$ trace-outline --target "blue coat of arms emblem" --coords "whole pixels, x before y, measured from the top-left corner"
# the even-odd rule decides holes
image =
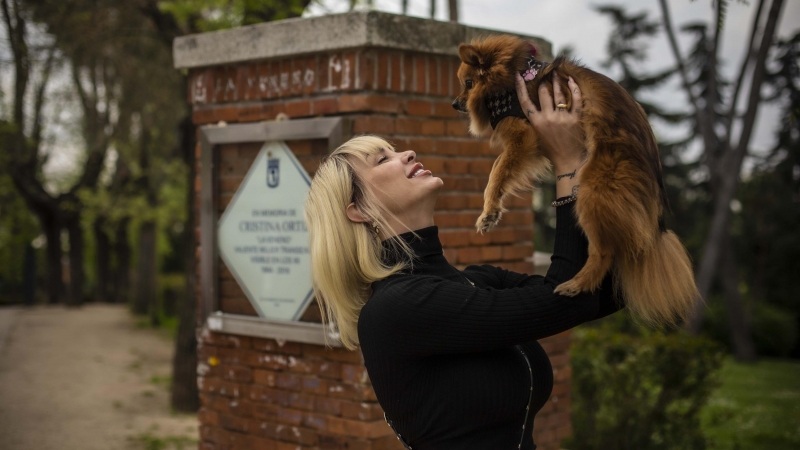
[[[275,158],[268,159],[267,174],[267,183],[268,187],[273,188],[277,187],[279,183],[279,159]]]

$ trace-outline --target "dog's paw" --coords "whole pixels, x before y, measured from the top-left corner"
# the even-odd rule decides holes
[[[561,284],[554,289],[554,293],[565,296],[573,297],[584,291],[576,280],[573,279]]]
[[[478,232],[483,233],[490,230],[495,227],[498,223],[501,217],[501,211],[493,211],[491,212],[484,212],[478,219],[476,223],[476,228]]]

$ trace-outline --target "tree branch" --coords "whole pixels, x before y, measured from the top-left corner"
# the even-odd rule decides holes
[[[771,6],[757,56],[749,93],[747,108],[743,118],[742,128],[739,140],[736,147],[736,150],[731,162],[731,169],[735,168],[738,173],[749,146],[749,141],[754,127],[759,105],[762,99],[761,94],[761,88],[766,72],[766,59],[771,48],[776,31],[778,22],[783,4],[783,0],[774,0]]]
[[[15,43],[13,40],[14,38],[14,33],[15,27],[12,25],[10,11],[9,12],[8,0],[0,0],[0,7],[2,7],[4,21],[7,27],[9,35],[9,39],[12,40],[12,48]]]
[[[109,140],[104,131],[104,127],[100,122],[100,114],[97,108],[99,92],[96,62],[93,57],[88,69],[91,86],[91,93],[84,88],[81,82],[76,61],[72,62],[72,75],[76,90],[80,99],[84,114],[84,136],[86,143],[88,156],[85,163],[83,172],[79,180],[64,196],[74,196],[78,190],[84,187],[90,187],[95,185],[103,168],[103,163],[106,156]]]
[[[2,0],[0,4],[5,24],[7,28],[15,65],[15,88],[13,123],[16,128],[10,138],[11,156],[9,163],[8,171],[15,186],[22,197],[31,209],[38,214],[42,214],[52,209],[53,199],[44,189],[36,176],[36,157],[38,153],[38,145],[32,148],[26,139],[24,131],[24,110],[25,94],[31,70],[27,43],[25,39],[26,33],[26,24],[19,11],[19,6],[15,1],[10,7],[8,0]]]
[[[167,46],[171,49],[174,38],[184,34],[184,30],[182,30],[180,26],[172,15],[163,13],[158,7],[158,1],[145,0],[138,7],[139,11],[150,20],[158,32],[159,39]],[[192,32],[196,32],[190,24],[191,29],[185,31]]]
[[[678,46],[672,26],[670,14],[666,0],[659,0],[661,6],[664,25],[667,34],[671,49],[676,60],[677,68],[679,74],[684,88],[687,94],[703,139],[706,151],[713,149],[716,145],[716,136],[712,127],[707,123],[703,114],[698,104],[698,100],[693,91],[690,83],[685,65]]]
[[[713,128],[714,118],[716,114],[716,108],[718,100],[717,95],[717,73],[718,63],[717,65],[718,56],[720,35],[723,27],[726,0],[715,0],[716,5],[715,18],[715,27],[712,42],[712,47],[709,51],[709,57],[708,70],[706,76],[706,95],[705,102],[706,116]]]
[[[743,59],[731,99],[730,108],[727,115],[725,124],[726,128],[726,133],[727,145],[731,145],[732,131],[732,127],[736,112],[736,108],[740,91],[743,84],[748,65],[756,53],[755,45],[755,41],[759,26],[760,19],[765,1],[760,0],[757,9],[755,17],[753,21],[749,40],[745,55]]]
[[[71,73],[75,87],[77,93],[80,100],[82,106],[84,110],[88,110],[88,98],[87,94],[83,88],[80,78],[80,76],[76,62],[72,60],[71,67]]]
[[[44,103],[44,94],[47,86],[54,61],[55,59],[56,47],[54,44],[49,50],[43,70],[42,77],[39,85],[36,90],[34,105],[34,117],[32,127],[31,138],[34,143],[34,147],[38,149],[41,140],[42,126],[42,111]],[[32,158],[35,159],[36,155],[32,155]]]
[[[89,99],[91,103],[90,107],[93,114],[94,124],[96,127],[98,113],[97,111],[97,107],[99,99],[98,87],[97,72],[97,62],[93,57],[89,65],[89,72],[88,70],[90,84],[91,88],[91,98]]]
[[[102,132],[105,137],[105,127],[111,125],[111,107],[113,95],[113,89],[108,72],[108,61],[104,61],[102,64],[102,80],[104,88],[104,95],[105,93],[104,103],[103,128]]]
[[[26,25],[19,13],[19,6],[15,0],[9,8],[8,0],[2,0],[2,8],[4,20],[8,30],[15,66],[15,84],[14,88],[15,94],[13,108],[13,119],[18,131],[17,139],[24,139],[24,96],[27,88],[30,66],[27,44],[25,40],[26,29]],[[23,149],[17,148],[18,152]]]

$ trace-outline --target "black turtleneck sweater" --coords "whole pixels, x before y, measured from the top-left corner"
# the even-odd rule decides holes
[[[488,265],[470,266],[461,271],[450,265],[444,257],[436,225],[416,231],[419,239],[408,233],[399,236],[411,245],[417,257],[411,269],[374,283],[372,295],[361,311],[358,326],[359,339],[366,367],[379,402],[396,431],[413,450],[457,450],[535,449],[531,433],[535,414],[547,402],[553,386],[552,370],[548,357],[536,340],[560,333],[582,323],[608,315],[619,309],[613,297],[610,276],[596,294],[581,294],[572,298],[553,294],[554,287],[576,275],[587,260],[587,240],[576,224],[572,203],[557,208],[556,241],[551,265],[546,276],[519,274]],[[530,401],[530,413],[525,416]]]

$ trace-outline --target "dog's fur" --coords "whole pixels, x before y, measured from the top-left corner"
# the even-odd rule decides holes
[[[673,325],[687,318],[699,297],[689,257],[676,235],[659,227],[659,222],[668,208],[656,140],[643,109],[623,88],[607,77],[560,57],[544,69],[526,86],[531,99],[539,108],[538,87],[545,82],[552,96],[554,72],[565,81],[571,76],[580,87],[583,99],[581,122],[588,158],[578,172],[580,189],[576,204],[577,218],[589,241],[589,258],[582,270],[572,279],[558,286],[556,293],[572,296],[597,289],[608,271],[613,270],[617,286],[632,314],[645,323]],[[470,114],[470,132],[478,136],[488,135],[492,130],[485,100],[487,96],[515,89],[515,74],[527,69],[526,59],[531,53],[531,45],[520,38],[505,35],[494,36],[458,47],[462,63],[458,71],[463,90],[453,103],[454,108]],[[550,165],[539,150],[540,142],[536,131],[525,118],[507,117],[498,124],[491,136],[491,145],[503,150],[492,169],[484,197],[484,210],[475,225],[481,233],[496,226],[504,211],[503,202],[508,196],[527,190],[550,169]],[[564,87],[568,106],[572,103],[571,93]],[[472,89],[466,89],[466,80],[472,80]]]

